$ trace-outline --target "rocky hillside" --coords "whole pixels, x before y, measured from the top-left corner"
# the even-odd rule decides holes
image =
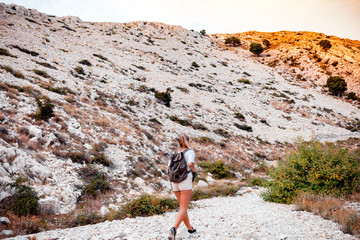
[[[257,58],[249,55],[247,50],[239,49],[235,51],[218,44],[218,38],[206,36],[182,27],[150,22],[112,23],[83,22],[77,17],[58,17],[45,14],[19,6],[0,4],[0,178],[1,185],[0,200],[5,200],[12,192],[3,188],[4,184],[21,175],[26,175],[39,197],[42,210],[60,214],[68,213],[74,210],[81,199],[88,172],[92,169],[103,172],[110,181],[113,191],[102,204],[118,204],[142,193],[169,194],[169,185],[166,180],[167,154],[176,148],[175,137],[181,133],[189,134],[198,162],[220,160],[226,163],[238,179],[253,174],[259,164],[272,164],[291,148],[296,138],[300,136],[306,139],[317,138],[323,141],[350,140],[351,146],[358,146],[360,110],[355,105],[321,92],[321,88],[304,88],[293,83],[297,80],[283,74],[292,71],[292,67],[274,68],[261,63],[263,57]],[[345,61],[356,61],[338,54],[338,69],[343,72]],[[211,183],[213,178],[203,171],[201,177]],[[325,60],[326,53],[318,52],[319,57]],[[351,76],[355,76],[359,68],[354,68]],[[274,45],[271,51],[277,51],[273,40],[269,39]]]
[[[295,32],[290,31],[270,32],[261,32],[252,31],[235,34],[217,34],[212,35],[223,43],[226,38],[233,36],[239,38],[243,44],[243,48],[248,49],[250,43],[255,42],[262,43],[265,39],[269,41],[270,45],[261,56],[259,60],[265,64],[272,67],[281,74],[284,78],[307,87],[315,87],[324,85],[329,76],[340,76],[347,81],[348,88],[348,92],[353,92],[360,97],[360,41],[341,38],[334,36],[328,36],[322,33],[301,31]],[[330,42],[329,47],[322,47],[320,42],[325,40]]]

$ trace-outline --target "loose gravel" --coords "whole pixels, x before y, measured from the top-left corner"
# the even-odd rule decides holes
[[[242,191],[242,195],[234,197],[222,197],[197,201],[189,212],[191,223],[198,231],[196,234],[190,235],[187,231],[186,227],[182,224],[178,230],[177,239],[187,240],[187,239],[218,240],[234,239],[243,240],[258,240],[262,239],[273,240],[295,240],[304,239],[309,240],[332,239],[336,240],[357,239],[356,237],[344,233],[340,230],[340,226],[332,221],[323,219],[311,213],[296,210],[294,205],[288,205],[271,203],[263,201],[260,195],[260,189],[249,188]],[[176,211],[161,215],[146,217],[129,218],[122,220],[107,222],[68,229],[64,229],[45,232],[33,235],[37,240],[54,239],[78,239],[87,240],[104,239],[133,240],[144,239],[148,240],[157,239],[168,239],[168,232],[175,219]],[[19,236],[11,239],[17,240],[24,239],[29,239],[29,236]]]

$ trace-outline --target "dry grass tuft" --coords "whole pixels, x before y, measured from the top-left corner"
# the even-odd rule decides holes
[[[317,215],[319,215],[325,219],[332,220],[337,223],[341,225],[341,230],[345,233],[351,234],[356,236],[360,236],[360,215],[354,211],[350,210],[344,208],[345,203],[344,199],[327,196],[316,195],[308,193],[301,193],[295,201],[298,210],[312,212]]]

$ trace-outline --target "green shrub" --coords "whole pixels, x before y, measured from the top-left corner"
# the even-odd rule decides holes
[[[84,70],[81,66],[77,66],[74,70],[75,70],[75,72],[81,75],[85,75],[85,71]]]
[[[0,55],[5,56],[7,56],[17,58],[17,56],[10,54],[10,53],[7,49],[1,48],[0,49]]]
[[[232,36],[233,37],[229,37],[225,39],[225,44],[230,44],[234,46],[234,47],[236,46],[240,46],[241,44],[241,42],[239,38]]]
[[[349,92],[347,96],[347,99],[355,100],[359,100],[359,96],[358,98],[354,92]]]
[[[203,28],[200,32],[201,35],[205,36],[206,34],[206,30],[204,29]]]
[[[50,118],[55,116],[54,113],[54,109],[53,111],[54,106],[49,98],[45,97],[40,97],[42,98],[36,98],[36,102],[38,106],[38,108],[37,112],[34,116],[36,120],[47,120]]]
[[[195,68],[199,68],[200,67],[196,62],[192,62],[192,65],[191,66]]]
[[[241,187],[237,185],[222,185],[218,186],[211,186],[205,189],[201,189],[197,188],[198,189],[193,190],[191,198],[194,201],[215,197],[226,196],[235,196],[238,191],[239,191]]]
[[[268,180],[264,178],[256,177],[258,178],[255,178],[251,179],[251,184],[252,186],[256,186],[267,187],[269,184],[269,180]]]
[[[28,181],[26,179],[19,177],[12,183],[6,183],[4,187],[9,188],[15,190],[15,193],[11,198],[9,207],[15,214],[19,216],[38,215],[40,210],[39,204],[38,201],[39,199],[35,191],[31,188],[28,186],[22,184]]]
[[[13,47],[21,51],[22,52],[23,52],[32,56],[37,56],[40,54],[34,51],[31,51],[24,48],[20,47],[16,45],[13,46]]]
[[[202,162],[199,164],[201,168],[202,168],[208,172],[210,172],[216,180],[217,179],[221,179],[233,177],[233,176],[229,170],[228,166],[223,162],[219,160],[218,160],[214,162],[207,162],[209,161],[203,162]]]
[[[248,132],[252,132],[253,131],[251,126],[245,125],[247,124],[242,124],[234,123],[235,126],[240,129]]]
[[[92,211],[91,213],[87,213],[78,215],[73,223],[72,227],[82,226],[91,224],[95,224],[101,222],[102,222],[102,218],[94,213]]]
[[[158,214],[162,214],[168,211],[173,210],[179,207],[178,203],[176,199],[166,198],[161,198],[154,196],[146,194],[142,195],[136,199],[124,205],[122,210],[126,215],[130,217],[145,216],[150,216]]]
[[[169,117],[170,120],[179,124],[183,126],[190,126],[192,125],[190,121],[185,119],[181,119],[174,115]]]
[[[78,152],[69,152],[68,155],[68,157],[73,161],[71,162],[83,164],[84,163],[90,163],[89,159],[88,158],[84,153]]]
[[[67,87],[53,87],[49,85],[41,85],[39,86],[49,91],[57,93],[63,95],[71,94],[75,94],[72,90]]]
[[[155,91],[155,98],[159,99],[162,103],[164,103],[165,106],[170,107],[170,103],[172,99],[171,96],[171,89],[169,88],[165,91],[167,92],[161,92]]]
[[[36,69],[35,69],[32,71],[36,74],[45,78],[51,78],[48,74],[48,73],[42,70]]]
[[[270,44],[269,40],[265,39],[263,41],[263,45],[267,48],[269,48],[271,44]]]
[[[338,76],[330,76],[327,80],[325,87],[327,87],[332,94],[336,96],[342,96],[342,95],[347,89],[347,84],[344,79]]]
[[[241,113],[237,112],[233,114],[236,115],[234,117],[242,121],[246,120],[245,119],[244,115]]]
[[[264,50],[263,46],[259,43],[252,43],[251,42],[249,51],[252,53],[257,55],[258,57]]]
[[[322,40],[318,43],[322,49],[326,51],[332,47],[332,46],[329,40]]]
[[[242,78],[244,79],[238,79],[239,84],[240,83],[247,84],[251,84],[250,80],[246,79]]]
[[[102,60],[107,61],[109,61],[107,58],[99,54],[93,54],[93,56],[97,57]]]
[[[107,180],[107,178],[105,174],[103,173],[99,173],[90,178],[90,183],[85,186],[81,195],[88,196],[95,198],[97,197],[99,193],[104,193],[111,190],[110,184]]]
[[[84,60],[79,61],[80,64],[88,66],[92,66],[92,65],[88,60],[84,59]]]
[[[112,166],[112,162],[109,160],[108,159],[104,154],[96,154],[96,156],[92,159],[92,163],[100,164],[104,166],[108,167]]]
[[[230,136],[228,132],[220,128],[216,129],[213,131],[213,132],[217,134],[226,138]]]
[[[360,156],[359,152],[351,153],[347,150],[336,146],[332,143],[323,144],[317,141],[305,142],[300,140],[295,151],[287,156],[284,162],[280,162],[278,167],[272,170],[270,174],[273,179],[267,192],[263,193],[263,198],[268,201],[283,203],[291,203],[300,191],[310,192],[315,194],[319,193],[337,196],[349,194],[353,193],[360,186]]]
[[[24,75],[19,71],[14,70],[12,67],[5,65],[0,65],[0,68],[3,69],[11,74],[15,77],[19,78],[24,79]]]
[[[55,69],[56,71],[57,68],[48,63],[45,62],[33,61],[40,65],[44,67],[46,67],[51,69]]]

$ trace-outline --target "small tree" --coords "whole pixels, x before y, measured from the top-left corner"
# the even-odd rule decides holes
[[[264,50],[263,46],[259,43],[251,43],[250,45],[250,49],[249,49],[252,53],[257,55],[258,57]]]
[[[347,84],[345,81],[345,80],[338,76],[330,76],[327,80],[325,87],[327,87],[331,93],[332,94],[336,96],[342,96],[342,95],[347,89]]]
[[[322,47],[322,49],[326,51],[332,47],[332,46],[329,40],[321,40],[319,43],[320,47]]]
[[[234,46],[234,47],[236,46],[240,46],[241,44],[241,42],[239,38],[235,37],[228,37],[227,39],[226,37],[225,44],[230,44]]]
[[[200,32],[201,35],[205,36],[206,34],[206,30],[204,29],[203,28]]]
[[[265,39],[263,41],[263,45],[266,46],[264,47],[268,49],[269,48],[271,44],[270,44],[269,40]]]

